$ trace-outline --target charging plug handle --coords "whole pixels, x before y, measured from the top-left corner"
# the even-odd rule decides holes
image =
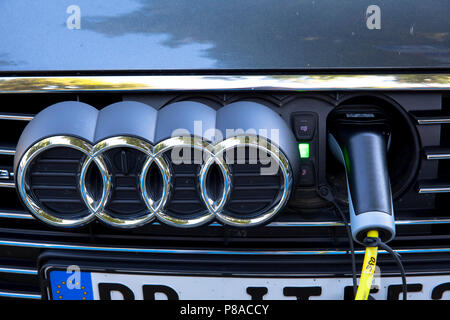
[[[386,118],[382,118],[378,113],[376,117],[365,117],[371,113],[358,113],[359,116],[346,112],[337,117],[330,127],[329,134],[329,145],[332,152],[344,165],[346,173],[352,233],[354,240],[362,244],[369,230],[378,230],[382,242],[389,242],[395,235],[395,226],[392,202],[392,196],[387,163],[387,152],[390,140],[390,124]]]

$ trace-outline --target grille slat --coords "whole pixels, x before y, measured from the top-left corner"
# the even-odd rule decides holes
[[[73,199],[67,198],[69,199],[57,198],[41,198],[40,201],[44,203],[75,203],[80,204],[82,203],[81,200]]]
[[[260,157],[260,153],[255,147],[246,147],[242,150],[235,148],[224,154],[230,164],[230,170],[232,173],[232,190],[229,201],[225,206],[225,210],[228,215],[238,218],[242,218],[251,217],[259,212],[266,210],[277,201],[282,184],[279,172],[273,175],[261,175],[261,171],[263,167]]]
[[[195,156],[197,152],[191,148],[191,164],[172,164],[173,182],[173,191],[171,199],[170,199],[167,207],[167,211],[172,213],[175,216],[183,217],[184,218],[197,215],[204,212],[206,209],[201,199],[198,184],[198,174],[200,170],[200,166],[195,163]],[[171,151],[165,153],[165,157],[170,160],[171,158]]]
[[[140,200],[134,199],[115,199],[111,201],[111,204],[140,204],[141,202]]]
[[[15,184],[12,182],[0,182],[0,188],[15,188]]]
[[[51,164],[58,163],[65,163],[78,165],[79,163],[79,159],[44,159],[46,158],[38,160],[40,161],[38,162],[42,164],[51,163]]]
[[[0,150],[0,155],[9,155],[14,156],[15,154],[15,148],[2,147]]]
[[[76,173],[60,172],[33,172],[32,171],[31,176],[42,177],[40,176],[49,177],[77,177],[77,175]]]
[[[49,211],[60,212],[62,217],[66,214],[72,214],[83,211],[84,203],[78,190],[78,185],[76,177],[79,175],[80,168],[80,164],[84,157],[82,153],[74,149],[57,147],[49,149],[41,154],[39,154],[30,167],[29,175],[31,183],[31,190],[38,201],[40,201]]]
[[[1,113],[0,116],[0,120],[10,120],[27,121],[31,121],[34,117],[34,115],[33,114],[29,114],[11,113]]]
[[[71,185],[33,185],[32,188],[34,190],[57,190],[61,189],[66,190],[77,190],[79,189],[75,186]]]

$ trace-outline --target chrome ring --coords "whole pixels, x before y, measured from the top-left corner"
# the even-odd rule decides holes
[[[152,155],[147,158],[147,159],[143,166],[139,179],[139,184],[143,199],[148,209],[152,212],[152,216],[155,216],[166,204],[169,198],[170,192],[172,187],[171,182],[171,174],[169,166],[165,160],[161,157],[156,157]],[[147,189],[146,181],[147,175],[151,166],[154,162],[159,169],[163,179],[162,195],[160,199],[153,199]]]
[[[89,159],[91,156],[92,146],[88,143],[78,138],[66,136],[55,136],[41,140],[30,147],[21,159],[18,168],[16,177],[17,189],[24,203],[34,216],[46,223],[55,226],[72,227],[84,225],[92,221],[95,217],[95,214],[88,209],[86,214],[76,219],[71,219],[58,217],[48,212],[41,207],[30,193],[30,187],[25,180],[28,168],[32,161],[41,153],[52,148],[59,147],[67,147],[83,152]]]
[[[106,139],[99,142],[93,147],[92,153],[92,157],[86,159],[82,166],[80,181],[80,188],[83,199],[91,212],[95,214],[98,219],[110,225],[121,228],[130,228],[140,226],[152,220],[155,214],[153,208],[147,205],[146,197],[141,192],[141,197],[147,206],[148,211],[137,217],[127,219],[122,217],[118,217],[113,214],[108,212],[106,209],[112,189],[111,176],[106,167],[102,154],[107,151],[116,148],[125,147],[137,150],[145,154],[147,158],[146,161],[153,158],[152,151],[152,146],[139,138],[119,136]],[[90,165],[94,160],[101,173],[103,185],[101,199],[97,201],[91,198],[85,184],[86,172]],[[142,174],[140,174],[139,181],[143,180],[140,185],[145,184],[145,176],[142,180]]]
[[[225,205],[230,193],[231,185],[231,176],[228,167],[221,157],[214,155],[208,158],[206,162],[202,167],[200,172],[199,179],[201,194],[203,200],[207,207],[209,211],[216,215],[220,213]],[[213,164],[215,164],[219,167],[222,178],[224,181],[224,186],[218,201],[210,198],[207,191],[206,184],[207,177],[210,169]]]
[[[164,153],[175,148],[192,148],[201,151],[202,157],[206,156],[206,161],[214,156],[214,149],[211,144],[200,138],[187,136],[182,137],[172,137],[157,144],[154,148],[155,158],[161,158]],[[195,227],[206,223],[210,221],[214,218],[215,214],[213,211],[207,210],[200,216],[192,218],[181,218],[172,216],[163,208],[156,213],[156,215],[160,221],[169,225],[180,227]],[[205,202],[205,204],[208,209],[208,205]]]
[[[216,213],[216,217],[223,223],[230,225],[243,227],[244,226],[252,226],[261,224],[269,220],[281,210],[289,198],[293,183],[293,179],[288,160],[278,148],[267,140],[261,137],[255,136],[237,136],[235,137],[229,138],[216,145],[215,152],[216,157],[222,158],[223,153],[228,150],[238,147],[242,147],[247,146],[261,149],[266,152],[277,161],[283,178],[283,182],[281,190],[281,196],[278,202],[268,211],[254,218],[244,219],[238,218],[228,215],[222,210]]]

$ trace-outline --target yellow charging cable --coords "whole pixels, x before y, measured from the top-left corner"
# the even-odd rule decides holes
[[[377,259],[378,247],[366,247],[365,255],[364,259],[363,266],[361,273],[361,276],[355,300],[367,300],[369,295],[372,284],[373,278],[374,273]],[[368,232],[367,236],[369,237],[378,238],[379,234],[378,231],[373,230]]]

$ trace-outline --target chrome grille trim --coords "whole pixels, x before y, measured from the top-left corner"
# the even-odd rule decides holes
[[[0,120],[7,120],[26,121],[31,121],[34,117],[33,115],[17,114],[0,114]]]
[[[435,119],[429,118],[431,119],[417,119],[417,123],[421,125],[427,125],[444,124],[449,124],[450,122],[450,118],[445,118]]]
[[[281,255],[285,256],[294,255],[344,255],[350,253],[346,250],[259,250],[248,251],[244,250],[223,250],[201,249],[194,250],[192,249],[175,249],[126,247],[89,246],[87,245],[69,245],[54,243],[0,240],[0,246],[24,247],[28,248],[47,249],[76,250],[103,252],[145,253],[154,254],[193,254],[216,255]],[[401,254],[438,253],[450,253],[450,248],[427,248],[425,249],[396,249],[396,252]],[[365,250],[355,250],[355,254],[364,254]],[[381,249],[379,253],[384,254],[389,253]]]
[[[446,193],[450,192],[450,186],[448,187],[420,187],[418,191],[419,194],[423,194],[438,193]]]
[[[297,222],[291,221],[293,222],[272,222],[266,226],[273,227],[323,227],[344,226],[344,223],[338,221],[304,222],[301,221]],[[416,225],[439,224],[450,224],[450,218],[448,219],[418,219],[400,220],[396,220],[395,223],[397,225]]]
[[[0,297],[16,298],[31,299],[40,299],[43,297],[39,294],[20,293],[18,292],[10,292],[0,291]]]
[[[450,159],[450,153],[445,153],[447,154],[441,153],[443,154],[437,154],[430,153],[426,154],[426,159],[429,160],[441,160]]]
[[[15,188],[15,186],[14,182],[0,182],[0,187],[13,188]]]
[[[450,148],[446,147],[437,146],[433,146],[431,147],[424,147],[423,151],[427,160],[441,160],[450,159]]]
[[[324,74],[284,75],[156,75],[126,76],[122,75],[110,76],[60,76],[38,77],[34,76],[10,77],[0,77],[0,93],[23,93],[56,92],[99,91],[187,91],[236,90],[264,90],[268,91],[305,90],[339,90],[343,91],[356,90],[445,90],[450,89],[450,73],[440,73],[429,74],[419,73],[417,74]]]
[[[320,221],[316,222],[296,221],[291,221],[289,222],[272,222],[267,225],[267,227],[325,227],[344,226],[343,222],[335,221]],[[399,220],[395,221],[396,225],[415,225],[438,224],[450,224],[450,218],[448,219],[434,219],[426,220],[428,219]],[[0,219],[4,218],[7,219],[16,219],[35,220],[35,218],[30,214],[24,211],[23,213],[15,212],[8,212],[0,212]],[[216,222],[214,222],[209,225],[209,227],[223,227],[223,225]],[[159,221],[155,221],[151,224],[156,225],[160,225]]]
[[[11,155],[11,156],[15,155],[15,151],[16,153],[15,149],[13,149],[1,148],[0,151],[0,155]]]
[[[24,269],[18,268],[0,267],[0,273],[11,273],[18,274],[33,275],[37,275],[38,273],[39,272],[35,269],[28,269],[22,268]]]
[[[3,211],[5,212],[0,212],[0,219],[3,218],[21,219],[34,220],[34,217],[30,214],[26,212],[21,213],[19,212],[9,212]]]

